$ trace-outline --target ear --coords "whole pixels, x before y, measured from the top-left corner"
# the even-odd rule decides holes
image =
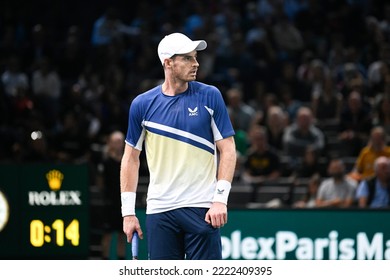
[[[170,68],[172,66],[173,60],[170,58],[166,58],[164,61],[164,65],[166,68]]]

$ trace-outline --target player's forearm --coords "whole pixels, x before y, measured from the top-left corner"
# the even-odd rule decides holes
[[[138,182],[139,158],[135,159],[134,157],[128,156],[125,151],[124,157],[122,158],[120,176],[121,198],[121,211],[123,217],[135,215],[136,195],[137,186]]]
[[[218,180],[225,180],[231,182],[232,182],[234,176],[237,158],[236,157],[236,152],[235,148],[229,148],[231,149],[222,150],[220,154],[220,158],[218,170]]]
[[[138,154],[135,154],[136,151],[132,148],[126,147],[124,154],[121,161],[120,178],[120,182],[121,192],[136,192],[138,183],[140,162]]]
[[[136,192],[138,183],[139,175],[139,160],[138,162],[134,162],[125,160],[122,160],[121,168],[120,173],[120,180],[121,192]]]
[[[231,187],[231,184],[233,180],[235,170],[236,162],[236,153],[234,141],[234,137],[231,137],[217,142],[217,146],[220,153],[219,155],[220,157],[218,171],[218,181],[216,185],[216,188],[214,193],[213,202],[220,202],[227,205],[228,198]]]

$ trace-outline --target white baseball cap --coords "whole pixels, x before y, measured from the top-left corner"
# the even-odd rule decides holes
[[[203,40],[199,40],[193,41],[185,35],[181,33],[172,33],[172,34],[165,36],[160,42],[158,46],[158,50],[157,50],[159,58],[162,64],[164,64],[164,60],[171,57],[176,54],[185,54],[196,50],[198,51],[203,50],[207,47],[207,43]]]

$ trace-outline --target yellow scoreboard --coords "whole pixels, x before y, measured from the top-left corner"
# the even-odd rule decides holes
[[[89,252],[89,189],[88,170],[86,165],[25,164],[1,164],[0,169],[0,259],[87,259]]]

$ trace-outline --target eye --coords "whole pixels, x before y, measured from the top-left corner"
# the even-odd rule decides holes
[[[187,61],[192,61],[197,59],[197,56],[184,56],[184,60]]]

